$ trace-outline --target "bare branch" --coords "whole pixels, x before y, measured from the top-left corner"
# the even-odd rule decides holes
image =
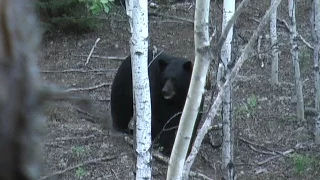
[[[97,38],[97,39],[94,44],[89,54],[85,63],[85,67],[89,62],[90,58],[97,44],[100,40],[100,38]]]
[[[103,83],[95,86],[82,88],[70,88],[66,90],[67,92],[76,91],[81,91],[92,90],[100,88],[105,86],[109,86],[113,83]]]

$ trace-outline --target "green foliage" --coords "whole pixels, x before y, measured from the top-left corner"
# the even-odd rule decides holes
[[[247,102],[249,109],[254,109],[256,107],[257,103],[257,97],[255,95],[251,95],[247,100]]]
[[[80,179],[83,179],[86,173],[86,170],[84,168],[80,167],[79,166],[76,170],[76,177]]]
[[[253,112],[255,109],[257,105],[257,98],[256,96],[252,94],[248,99],[247,97],[247,102],[241,106],[237,109],[237,112],[243,115],[247,114],[247,116],[248,116],[253,113]]]
[[[74,147],[73,146],[72,151],[78,155],[76,156],[80,156],[84,154],[85,153],[85,149],[86,148],[82,147],[78,146],[80,147]]]
[[[89,0],[39,0],[36,4],[37,11],[39,14],[43,23],[44,23],[45,30],[60,30],[64,32],[68,32],[83,33],[91,31],[99,27],[100,23],[99,19],[91,17],[91,13],[87,8]],[[103,4],[106,0],[101,0]],[[114,0],[107,0],[109,2]]]
[[[292,157],[296,173],[302,174],[300,173],[304,172],[307,169],[311,167],[314,162],[314,159],[307,155],[303,155],[295,153],[290,157]]]
[[[114,3],[114,0],[80,0],[78,1],[83,2],[87,4],[88,4],[90,10],[94,15],[98,14],[103,11],[106,13],[110,13],[109,12],[111,8]]]

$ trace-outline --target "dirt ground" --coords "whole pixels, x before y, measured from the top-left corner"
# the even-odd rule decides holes
[[[44,164],[43,179],[95,179],[99,180],[108,179],[134,179],[135,161],[132,146],[125,141],[124,136],[111,132],[107,128],[111,121],[109,113],[110,85],[122,60],[112,60],[104,57],[124,57],[129,55],[129,27],[123,8],[114,8],[110,14],[106,16],[104,26],[94,32],[82,35],[54,32],[44,35],[39,65],[44,82],[57,85],[70,90],[75,96],[86,97],[92,100],[91,108],[79,104],[75,102],[51,102],[46,104],[47,126],[44,147]],[[307,125],[299,125],[295,113],[296,101],[294,88],[293,69],[290,57],[289,37],[287,29],[280,22],[278,27],[280,60],[279,64],[280,74],[280,86],[272,88],[270,81],[270,68],[268,26],[263,34],[262,45],[264,67],[261,66],[261,61],[256,57],[249,59],[242,68],[233,87],[235,131],[235,165],[238,179],[242,180],[255,179],[320,179],[320,159],[319,148],[313,144],[314,116],[306,116]],[[162,7],[153,11],[163,16],[150,16],[150,45],[173,55],[194,59],[193,21],[194,9]],[[258,25],[257,21],[263,16],[270,1],[254,1],[244,12],[235,26],[235,49],[240,50],[247,42]],[[192,170],[200,173],[212,179],[221,179],[221,148],[214,148],[208,136],[203,143]],[[305,104],[308,108],[314,106],[313,98],[314,86],[312,67],[312,51],[300,43],[301,70],[303,81]],[[309,1],[298,1],[297,10],[298,32],[311,43],[309,16],[309,9],[311,5]],[[165,179],[167,165],[154,157],[153,164],[153,179]],[[213,22],[212,26],[217,28],[217,37],[221,31],[221,10],[214,5],[211,17]],[[287,1],[283,1],[278,10],[278,17],[288,22]],[[97,38],[101,39],[98,43],[88,64],[84,65],[88,55]],[[214,130],[210,135],[212,141],[221,141],[221,134]],[[219,116],[214,123],[221,123]],[[235,51],[234,56],[239,57],[239,53]],[[201,179],[199,176],[192,179]]]

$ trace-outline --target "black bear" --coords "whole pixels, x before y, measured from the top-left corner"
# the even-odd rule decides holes
[[[191,77],[193,67],[192,62],[187,60],[187,59],[175,57],[162,53],[154,56],[153,51],[149,49],[148,52],[148,61],[149,65],[148,69],[151,95],[152,119],[152,139],[158,138],[160,146],[163,146],[163,153],[169,155],[172,149],[177,129],[186,99]],[[123,132],[133,132],[128,129],[128,125],[133,115],[133,100],[132,83],[131,60],[131,56],[128,56],[123,62],[119,68],[113,82],[111,92],[111,113],[113,121],[113,127],[117,130]],[[199,123],[200,115],[196,123],[194,133],[195,133]]]

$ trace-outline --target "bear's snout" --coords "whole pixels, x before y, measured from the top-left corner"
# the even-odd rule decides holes
[[[165,99],[169,100],[172,99],[175,95],[176,94],[174,86],[172,80],[168,79],[170,80],[167,80],[161,91],[164,98]]]

